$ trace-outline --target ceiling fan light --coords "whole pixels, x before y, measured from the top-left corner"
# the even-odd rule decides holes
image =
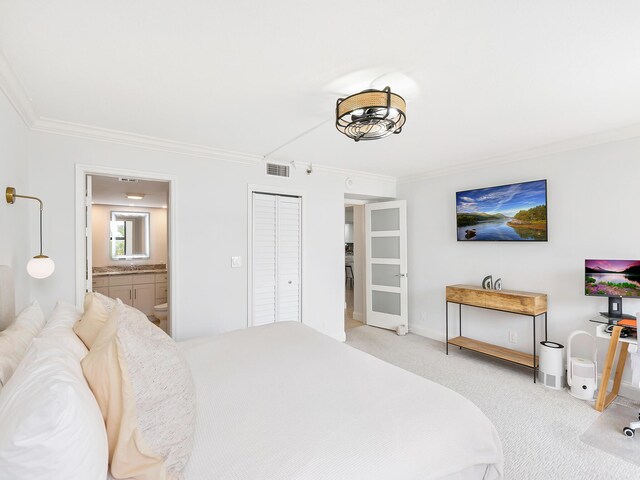
[[[406,103],[402,97],[391,92],[389,86],[382,90],[366,90],[337,101],[336,106],[336,128],[342,133],[356,141],[363,140],[373,140],[400,133],[406,120]]]

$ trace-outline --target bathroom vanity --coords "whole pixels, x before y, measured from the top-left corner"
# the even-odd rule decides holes
[[[167,303],[167,271],[141,271],[118,271],[93,273],[92,284],[94,291],[112,298],[120,298],[123,303],[135,307],[146,315],[153,315],[155,305]]]

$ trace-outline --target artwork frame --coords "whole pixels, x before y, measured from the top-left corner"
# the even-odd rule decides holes
[[[548,224],[547,179],[537,180],[464,190],[456,192],[456,235],[457,241],[525,242],[548,242]]]

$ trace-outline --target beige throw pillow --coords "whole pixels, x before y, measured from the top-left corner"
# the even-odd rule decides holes
[[[195,415],[195,392],[190,370],[173,340],[149,321],[145,315],[117,300],[117,305],[95,340],[89,353],[82,361],[83,371],[101,409],[107,428],[111,474],[115,479],[128,478],[139,480],[169,480],[182,478],[182,471],[191,453]]]
[[[90,349],[95,339],[107,320],[110,314],[113,310],[116,304],[116,300],[110,298],[95,292],[89,292],[85,295],[84,304],[84,312],[82,318],[74,325],[73,329],[77,336],[82,340],[86,347]]]

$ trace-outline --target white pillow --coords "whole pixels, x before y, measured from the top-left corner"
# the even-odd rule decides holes
[[[38,336],[39,339],[50,339],[52,345],[62,347],[72,352],[81,360],[87,354],[88,350],[73,330],[73,325],[82,317],[82,312],[73,305],[63,301],[58,301],[53,311],[47,320],[45,327]]]
[[[37,335],[41,331],[45,324],[45,318],[42,309],[37,301],[33,301],[30,305],[20,312],[15,321],[15,325],[19,325],[25,327],[31,332],[33,336]]]
[[[38,334],[42,328],[45,322],[44,315],[41,308],[35,300],[32,304],[23,310],[9,327],[0,333],[0,387],[7,383],[23,357],[34,336]]]
[[[12,377],[0,393],[0,470],[2,479],[85,480],[107,478],[108,448],[105,426],[98,406],[85,381],[77,355],[63,345],[53,346],[54,337],[46,338],[34,338],[25,357]]]

